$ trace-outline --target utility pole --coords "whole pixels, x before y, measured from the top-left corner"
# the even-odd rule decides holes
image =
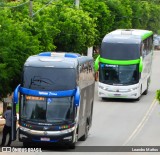
[[[78,9],[79,8],[80,0],[75,0],[75,5]]]
[[[32,19],[33,13],[33,0],[30,0],[29,7],[29,15]]]

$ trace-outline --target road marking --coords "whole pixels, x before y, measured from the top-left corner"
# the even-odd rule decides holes
[[[123,145],[124,146],[128,144],[130,142],[134,140],[136,136],[137,136],[144,126],[148,120],[151,115],[151,113],[152,113],[154,109],[157,104],[155,103],[157,103],[156,100],[157,99],[154,99],[149,108],[145,114],[141,121],[136,128],[132,133],[128,139],[127,139]]]

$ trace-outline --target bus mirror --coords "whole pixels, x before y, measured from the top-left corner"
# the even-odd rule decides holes
[[[99,61],[100,55],[96,58],[94,66],[96,72],[97,70],[98,72],[99,66]]]
[[[143,62],[142,57],[140,57],[139,70],[139,72],[142,72],[143,68]]]
[[[77,106],[78,108],[80,101],[80,92],[78,87],[77,87],[74,100],[75,106]]]
[[[16,104],[18,103],[18,96],[20,85],[21,84],[19,84],[14,91],[13,98],[13,103]]]

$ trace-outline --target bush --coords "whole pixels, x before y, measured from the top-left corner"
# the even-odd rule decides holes
[[[156,93],[156,98],[159,102],[160,104],[160,90],[157,90]]]

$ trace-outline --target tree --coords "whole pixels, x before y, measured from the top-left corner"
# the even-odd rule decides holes
[[[56,47],[57,52],[58,51],[62,51],[75,52],[86,54],[86,49],[94,44],[96,36],[96,30],[95,28],[96,24],[94,23],[94,19],[90,18],[87,12],[86,13],[82,10],[81,10],[74,8],[70,8],[65,6],[61,3],[60,2],[55,5],[50,7],[45,10],[44,14],[41,14],[41,19],[46,18],[50,19],[49,22],[46,21],[50,26],[53,25],[55,26],[57,34],[52,37],[52,45],[53,43]]]
[[[22,67],[27,57],[32,54],[37,52],[39,50],[38,41],[30,34],[25,31],[25,28],[23,23],[21,24],[17,22],[17,23],[9,17],[11,16],[11,11],[7,9],[5,9],[0,11],[0,19],[1,23],[0,28],[0,89],[1,97],[5,97],[7,94],[12,92],[16,86],[20,81],[20,77],[22,69]]]
[[[89,13],[89,16],[94,19],[95,19],[96,28],[97,32],[97,36],[96,40],[95,45],[100,45],[101,42],[103,37],[112,30],[113,22],[114,22],[114,18],[111,14],[111,12],[108,7],[105,3],[104,1],[98,0],[81,0],[81,3],[80,8],[84,10],[84,11]]]
[[[74,4],[74,0],[49,1],[47,0],[34,0],[33,7],[33,18],[29,17],[29,10],[27,1],[6,2],[5,0],[1,0],[0,23],[0,96],[3,97],[12,92],[21,79],[21,73],[24,63],[28,56],[44,51],[63,51],[81,53],[85,54],[88,47],[93,46],[100,46],[102,39],[106,34],[113,30],[121,28],[126,29],[124,28],[147,29],[152,30],[156,33],[160,33],[160,18],[159,14],[160,10],[160,4],[158,0],[147,0],[143,1],[137,0],[81,0],[79,9],[76,8]],[[24,3],[24,5],[18,5]]]
[[[114,17],[114,23],[112,27],[112,30],[119,29],[123,29],[132,28],[132,24],[131,20],[132,14],[132,10],[130,6],[130,1],[128,0],[105,0],[106,2],[107,7],[108,5],[110,12],[111,10],[111,15],[113,19]]]
[[[1,23],[0,28],[0,93],[1,97],[5,97],[9,93],[13,92],[16,86],[20,83],[21,79],[21,75],[24,63],[27,58],[31,55],[44,51],[62,50],[63,51],[82,53],[86,52],[86,48],[94,44],[96,36],[96,32],[94,20],[86,13],[81,10],[77,10],[76,8],[71,8],[65,7],[60,3],[54,3],[56,4],[45,8],[40,12],[35,15],[31,19],[28,15],[28,12],[25,5],[23,8],[9,9],[11,8],[3,8],[0,12],[0,19]],[[42,4],[36,3],[35,1],[36,10],[41,9]]]
[[[158,33],[159,30],[160,32],[160,18],[159,14],[160,10],[160,5],[150,4],[150,15],[149,22],[147,24],[147,29],[151,30],[156,33]]]

